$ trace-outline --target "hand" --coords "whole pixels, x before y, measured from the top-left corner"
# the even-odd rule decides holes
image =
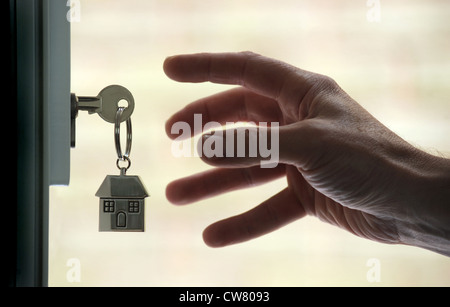
[[[167,58],[164,64],[165,73],[172,79],[182,82],[209,82],[242,85],[237,88],[195,101],[171,117],[166,124],[166,130],[170,138],[178,137],[170,132],[174,122],[183,121],[193,126],[193,114],[202,114],[203,122],[216,121],[220,123],[246,121],[279,123],[279,165],[274,168],[260,168],[261,157],[246,157],[202,158],[205,162],[217,167],[209,171],[174,181],[167,186],[166,196],[174,204],[185,204],[233,190],[261,184],[282,176],[287,177],[287,187],[248,212],[214,223],[205,229],[203,236],[208,246],[219,247],[249,240],[272,231],[308,214],[347,230],[356,235],[380,242],[405,244],[423,247],[450,256],[450,161],[446,159],[432,156],[413,147],[380,123],[339,87],[331,78],[294,67],[282,62],[249,52],[237,53],[181,55]]]

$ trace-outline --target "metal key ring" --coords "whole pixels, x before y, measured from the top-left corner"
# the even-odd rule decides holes
[[[126,145],[125,154],[122,154],[122,151],[120,141],[120,125],[122,114],[125,108],[123,107],[119,107],[116,113],[115,120],[114,134],[115,140],[115,145],[118,158],[118,159],[123,160],[121,161],[128,160],[129,162],[129,157],[131,149],[132,139],[132,132],[131,117],[128,118],[126,122],[127,128],[126,141]]]
[[[118,158],[116,161],[116,165],[119,170],[124,171],[124,175],[125,173],[128,169],[129,169],[131,165],[131,161],[128,157],[124,157],[124,159],[122,160]],[[127,161],[128,165],[125,167],[121,167],[119,164],[120,161]]]

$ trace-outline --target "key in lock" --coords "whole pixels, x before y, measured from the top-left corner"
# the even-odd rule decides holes
[[[119,121],[122,122],[130,118],[134,110],[135,104],[134,99],[130,91],[124,87],[119,85],[110,85],[101,90],[97,96],[78,96],[73,93],[71,95],[71,147],[75,147],[75,120],[78,115],[78,110],[86,111],[90,114],[97,113],[101,118],[110,123],[114,124],[117,110],[121,101],[127,101]]]

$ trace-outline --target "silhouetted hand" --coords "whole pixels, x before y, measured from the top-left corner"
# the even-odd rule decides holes
[[[169,77],[180,82],[209,82],[242,85],[237,88],[195,101],[172,116],[166,123],[166,130],[171,139],[178,136],[171,133],[171,126],[179,120],[193,125],[193,114],[202,114],[203,122],[216,121],[220,123],[244,121],[279,123],[279,165],[274,168],[260,168],[261,157],[201,157],[205,162],[218,168],[174,181],[168,185],[166,192],[168,200],[176,204],[185,204],[233,190],[263,183],[282,176],[287,177],[287,187],[248,212],[214,223],[205,229],[203,236],[209,246],[218,247],[245,241],[267,233],[308,214],[347,230],[356,235],[380,242],[405,244],[423,247],[450,256],[450,160],[430,155],[410,145],[379,122],[348,95],[329,77],[302,70],[282,62],[249,52],[237,53],[181,55],[167,58],[163,68]]]

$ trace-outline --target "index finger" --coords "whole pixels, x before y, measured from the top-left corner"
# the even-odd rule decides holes
[[[277,60],[259,55],[251,52],[240,52],[238,53],[204,53],[181,55],[169,57],[164,61],[164,70],[167,76],[177,81],[184,82],[202,82],[209,81],[214,83],[231,84],[241,85],[257,93],[274,99],[285,98],[293,98],[303,97],[311,85],[311,78],[314,74]]]

